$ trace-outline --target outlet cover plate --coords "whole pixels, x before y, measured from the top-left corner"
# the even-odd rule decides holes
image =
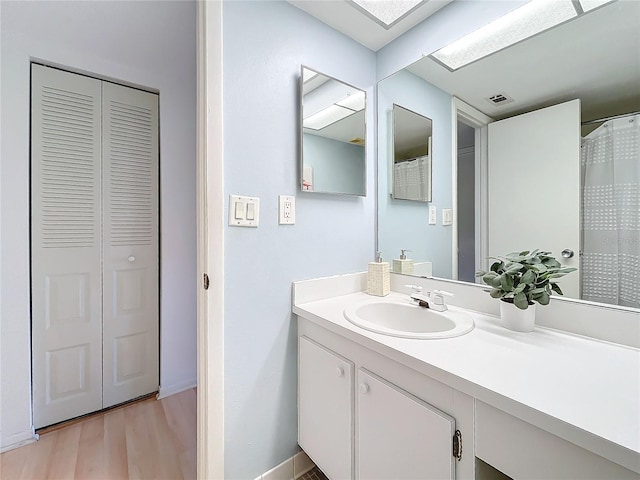
[[[442,210],[442,217],[443,215],[442,224],[446,226],[451,225],[452,225],[453,221],[453,210],[449,208]]]
[[[429,219],[428,223],[431,225],[435,225],[437,220],[437,210],[436,206],[431,205],[430,207],[429,205]]]
[[[295,196],[285,195],[279,195],[279,225],[291,225],[295,224]]]

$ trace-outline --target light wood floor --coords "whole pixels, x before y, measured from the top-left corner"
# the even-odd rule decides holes
[[[88,479],[115,480],[122,479],[196,479],[196,393],[194,388],[186,391],[160,400],[150,399],[119,408],[42,435],[38,442],[4,453],[0,457],[0,476],[1,480]]]

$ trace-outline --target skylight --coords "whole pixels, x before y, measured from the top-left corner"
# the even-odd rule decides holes
[[[424,0],[351,0],[352,4],[374,19],[378,23],[387,29],[403,18],[420,5],[426,2]]]

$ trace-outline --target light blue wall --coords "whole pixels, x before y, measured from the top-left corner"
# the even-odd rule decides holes
[[[223,3],[225,197],[232,193],[261,197],[260,227],[254,228],[225,227],[225,425],[225,450],[225,479],[252,479],[297,453],[297,333],[295,317],[291,313],[291,281],[364,270],[374,253],[375,196],[371,193],[366,197],[350,197],[298,192],[299,135],[298,80],[302,64],[366,90],[368,100],[367,123],[374,126],[375,54],[285,2],[244,1]],[[296,225],[278,226],[277,199],[278,194],[296,194]],[[368,192],[374,192],[374,152],[373,148],[367,150]],[[367,143],[374,146],[374,128],[368,128]]]
[[[365,169],[365,150],[363,146],[355,145],[311,134],[303,134],[303,150],[304,164],[313,167],[313,190],[319,192],[333,191],[361,195],[365,193],[365,179],[363,173]]]
[[[451,279],[452,227],[442,225],[442,208],[452,208],[452,131],[451,96],[404,69],[378,83],[378,248],[389,261],[400,256],[400,249],[411,249],[409,257],[419,262],[429,261],[433,262],[433,276]],[[432,203],[392,199],[390,195],[390,169],[391,157],[389,140],[392,134],[390,113],[394,103],[427,117],[433,120],[432,150]],[[428,225],[428,207],[435,204],[438,212],[436,225]]]

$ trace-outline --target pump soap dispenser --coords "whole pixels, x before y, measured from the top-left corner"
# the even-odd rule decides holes
[[[401,254],[399,259],[393,259],[393,272],[403,274],[414,274],[414,262],[412,259],[408,259],[405,252],[411,252],[411,250],[401,249]]]
[[[367,289],[368,295],[385,296],[390,293],[390,266],[388,262],[383,262],[381,252],[377,252],[376,257],[376,261],[368,264]]]

